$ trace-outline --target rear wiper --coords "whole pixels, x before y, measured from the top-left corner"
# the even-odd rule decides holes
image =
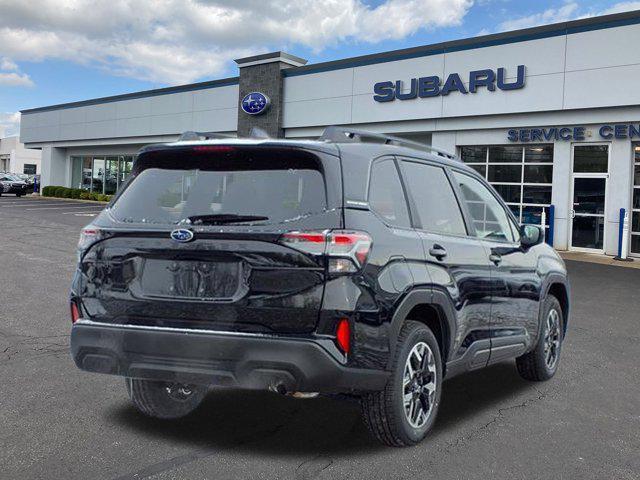
[[[265,216],[230,214],[208,214],[206,215],[198,215],[187,217],[183,222],[187,219],[190,223],[198,225],[199,224],[216,225],[232,223],[237,223],[268,220],[270,218]]]

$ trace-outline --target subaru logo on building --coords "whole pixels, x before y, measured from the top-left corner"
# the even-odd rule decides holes
[[[183,243],[191,241],[195,237],[192,231],[185,229],[176,229],[171,232],[170,237],[174,240],[178,242]]]
[[[258,92],[251,92],[245,96],[242,100],[241,105],[242,110],[246,113],[252,115],[258,115],[264,113],[268,108],[270,104],[270,100],[269,97],[262,93]]]

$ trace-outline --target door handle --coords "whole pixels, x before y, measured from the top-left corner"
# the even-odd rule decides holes
[[[441,246],[437,244],[435,244],[429,251],[430,255],[438,260],[440,260],[444,259],[447,255],[447,251]]]
[[[494,253],[492,253],[489,257],[490,261],[494,263],[495,265],[499,265],[501,263],[502,259],[501,255]]]
[[[571,210],[571,218],[574,219],[576,215],[575,210]]]

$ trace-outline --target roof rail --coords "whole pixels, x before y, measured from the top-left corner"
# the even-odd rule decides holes
[[[198,141],[214,139],[225,139],[234,138],[228,135],[212,132],[204,132],[188,131],[184,131],[181,135],[177,141]]]
[[[376,140],[380,143],[397,145],[419,150],[425,150],[446,158],[457,160],[458,157],[446,151],[418,142],[384,134],[361,130],[335,126],[329,126],[324,130],[323,134],[319,137],[319,141],[333,142],[338,143],[349,143],[364,142]]]

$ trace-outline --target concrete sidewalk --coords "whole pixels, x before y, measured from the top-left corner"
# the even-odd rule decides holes
[[[636,259],[633,261],[617,261],[612,257],[606,255],[578,252],[558,251],[561,257],[566,260],[585,262],[631,268],[640,269],[640,258]]]

